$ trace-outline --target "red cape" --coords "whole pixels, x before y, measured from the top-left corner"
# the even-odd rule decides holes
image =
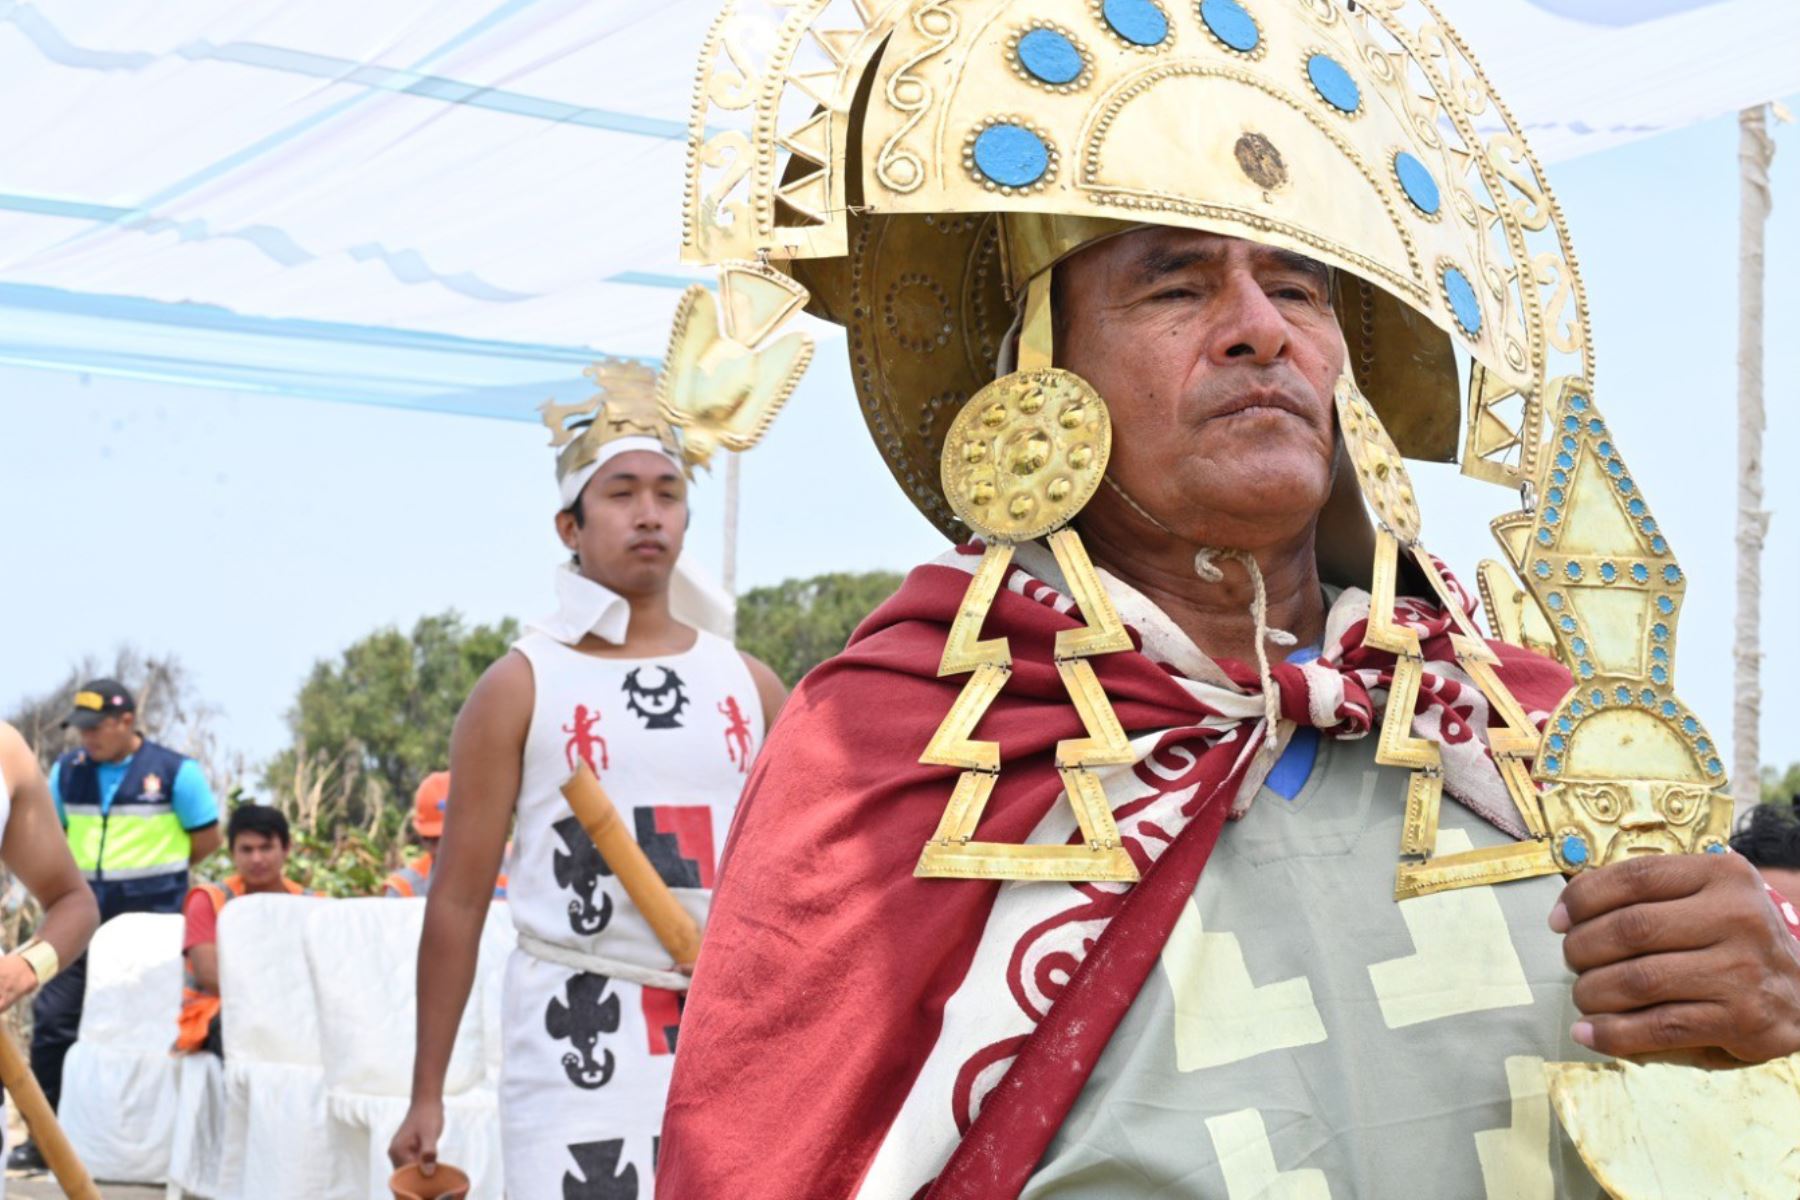
[[[942,815],[958,772],[916,762],[965,680],[937,678],[938,660],[970,576],[949,566],[926,565],[860,627],[844,653],[811,673],[790,698],[748,781],[723,858],[705,941],[685,1010],[659,1154],[656,1193],[667,1200],[852,1196],[937,1038],[945,1004],[966,975],[999,884],[916,879],[912,868]],[[1146,975],[1219,834],[1227,803],[1212,803],[1197,816],[1136,888],[1069,988],[1111,993],[1091,998],[1114,1016],[1082,1028],[1078,1046],[1057,1044],[1054,1008],[982,1109],[932,1193],[933,1197],[1016,1195]],[[1052,761],[1057,741],[1084,733],[1052,662],[1054,635],[1079,621],[1003,588],[984,629],[1010,638],[1015,672],[977,731],[1000,744],[1004,768],[979,830],[986,840],[1022,842],[1062,795]],[[1128,734],[1191,725],[1207,714],[1189,693],[1141,653],[1119,653],[1091,660]],[[1555,664],[1496,643],[1507,663],[1502,673],[1522,698],[1567,692],[1567,676]],[[1254,668],[1220,664],[1253,682]]]

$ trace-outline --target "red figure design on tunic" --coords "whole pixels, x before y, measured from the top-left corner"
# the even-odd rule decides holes
[[[605,739],[593,730],[602,717],[598,710],[589,710],[585,705],[576,705],[571,724],[562,726],[562,731],[572,735],[566,744],[565,751],[568,767],[572,772],[576,769],[578,761],[585,761],[596,774],[610,767]],[[599,754],[599,763],[595,762],[594,752],[597,747]]]
[[[743,773],[747,773],[748,765],[751,758],[750,727],[734,697],[727,697],[723,704],[718,705],[718,711],[727,718],[728,723],[725,732],[729,761]]]

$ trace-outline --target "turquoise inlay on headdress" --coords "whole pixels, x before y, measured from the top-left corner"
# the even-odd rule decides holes
[[[1471,337],[1478,335],[1482,326],[1482,312],[1476,292],[1466,275],[1458,267],[1448,266],[1443,271],[1443,285],[1455,317],[1464,332]]]
[[[1201,0],[1200,14],[1207,27],[1220,41],[1233,50],[1247,53],[1254,50],[1260,42],[1260,31],[1255,21],[1237,0]]]
[[[1441,209],[1441,195],[1438,185],[1429,171],[1419,159],[1410,153],[1402,151],[1395,155],[1394,164],[1396,175],[1407,197],[1419,211],[1428,216],[1435,216]],[[1578,421],[1571,415],[1568,427],[1572,430],[1579,427]]]
[[[1150,0],[1102,0],[1102,16],[1116,34],[1132,44],[1146,47],[1159,45],[1167,38],[1169,29],[1168,19],[1162,9]]]
[[[1359,110],[1361,102],[1360,89],[1347,70],[1329,55],[1320,53],[1310,56],[1307,65],[1307,72],[1312,85],[1325,100],[1346,114],[1354,114]]]
[[[1018,61],[1033,77],[1047,84],[1060,85],[1071,83],[1080,77],[1085,66],[1081,53],[1070,38],[1058,31],[1046,28],[1033,28],[1020,38],[1017,48]]]
[[[1049,167],[1049,151],[1042,138],[1030,130],[1015,124],[1001,123],[987,127],[977,137],[973,152],[975,163],[984,176],[1002,185],[1012,187],[1026,187],[1043,178]]]

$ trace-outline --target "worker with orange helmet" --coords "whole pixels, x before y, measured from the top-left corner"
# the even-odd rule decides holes
[[[450,772],[440,771],[427,775],[416,791],[410,821],[424,851],[386,879],[384,894],[388,898],[424,898],[429,892],[436,851],[442,833],[450,785]],[[495,899],[505,899],[507,879],[504,865],[494,888]],[[504,861],[511,861],[511,845],[509,841]]]
[[[435,854],[442,833],[450,782],[450,773],[444,770],[428,774],[416,789],[410,821],[424,851],[388,877],[385,887],[386,897],[425,897],[429,890]]]

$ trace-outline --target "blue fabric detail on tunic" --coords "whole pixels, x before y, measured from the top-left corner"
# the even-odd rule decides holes
[[[1319,730],[1308,725],[1296,728],[1283,752],[1264,782],[1264,786],[1289,801],[1295,799],[1310,777],[1315,766],[1320,745]],[[1287,656],[1287,662],[1299,664],[1314,661],[1320,657],[1322,651],[1317,647],[1304,647]]]

